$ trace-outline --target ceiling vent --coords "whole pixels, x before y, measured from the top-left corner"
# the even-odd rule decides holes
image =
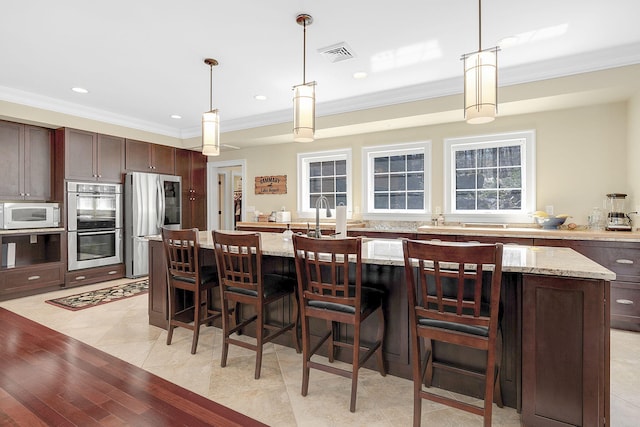
[[[338,62],[350,59],[355,57],[355,55],[350,47],[346,43],[343,42],[330,46],[324,48],[318,49],[318,54],[319,53],[326,58],[332,63]]]

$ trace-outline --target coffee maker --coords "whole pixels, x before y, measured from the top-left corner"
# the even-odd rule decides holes
[[[625,212],[624,205],[627,194],[617,193],[611,193],[607,195],[609,207],[609,212],[607,215],[607,221],[606,230],[615,231],[632,231],[631,221],[629,217]]]

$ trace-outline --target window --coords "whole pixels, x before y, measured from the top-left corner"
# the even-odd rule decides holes
[[[430,210],[430,142],[425,142],[363,148],[363,218],[396,219],[400,215],[405,219],[414,219],[423,220],[425,216]]]
[[[534,158],[535,134],[533,130],[513,133],[451,139],[446,139],[444,143],[445,155],[445,212],[448,221],[509,222],[531,222],[528,213],[535,210],[535,163]]]
[[[314,216],[316,203],[320,196],[325,196],[328,200],[330,209],[335,210],[335,206],[344,205],[351,209],[351,149],[345,150],[298,154],[298,201],[298,217],[309,217]],[[324,216],[324,208],[321,212]]]

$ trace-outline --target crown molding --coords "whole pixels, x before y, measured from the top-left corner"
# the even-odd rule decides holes
[[[549,79],[631,65],[640,63],[640,42],[611,48],[581,53],[532,63],[499,68],[499,86],[506,86]],[[181,128],[164,126],[157,123],[142,120],[103,110],[88,107],[32,93],[6,87],[0,86],[0,100],[126,127],[176,138],[185,139],[197,137],[202,133],[200,127]],[[462,93],[462,75],[456,77],[438,81],[391,89],[364,95],[320,103],[315,107],[319,117],[434,98]],[[258,115],[228,120],[221,122],[221,132],[228,132],[284,123],[292,121],[292,111],[287,109]]]

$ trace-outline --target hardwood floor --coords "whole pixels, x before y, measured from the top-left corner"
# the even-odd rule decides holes
[[[4,309],[0,307],[0,425],[57,426],[119,426],[123,425],[148,426],[263,426],[266,425],[216,403],[85,344]]]

